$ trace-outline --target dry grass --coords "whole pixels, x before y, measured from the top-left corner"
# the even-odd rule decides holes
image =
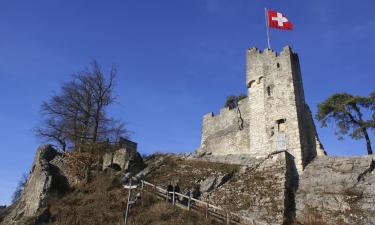
[[[220,223],[207,219],[203,216],[194,212],[188,211],[175,207],[169,203],[157,200],[152,196],[145,194],[142,201],[144,205],[138,205],[132,208],[129,219],[129,225],[215,225]]]
[[[320,218],[315,216],[306,216],[305,219],[302,220],[295,223],[295,225],[332,225],[324,221]]]
[[[118,178],[112,174],[107,174],[99,173],[94,177],[93,182],[89,183],[89,184],[76,187],[72,192],[60,198],[56,197],[51,199],[49,203],[50,207],[49,209],[51,217],[51,224],[62,225],[94,225],[98,224],[102,225],[111,224],[115,224],[122,218],[123,210],[125,207],[127,193],[121,186]]]
[[[320,212],[313,208],[305,208],[302,214],[303,215],[298,216],[297,221],[292,225],[349,225],[349,224],[345,222],[340,218],[338,217],[339,215],[328,214],[323,216]],[[330,221],[328,223],[327,219],[328,220]]]
[[[50,221],[45,224],[52,225],[112,225],[123,224],[124,216],[124,210],[126,209],[127,191],[120,186],[119,178],[109,170],[107,174],[100,172],[94,176],[92,182],[75,188],[72,192],[67,194],[61,198],[57,196],[49,201],[49,205]],[[160,200],[144,192],[142,195],[142,204],[132,206],[129,217],[129,225],[173,225],[171,224],[191,225],[195,224],[200,225],[210,225],[215,223],[196,213],[182,210]],[[132,193],[136,194],[137,190]]]

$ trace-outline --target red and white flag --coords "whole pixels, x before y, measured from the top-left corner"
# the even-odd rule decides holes
[[[293,29],[293,25],[282,13],[272,10],[268,10],[267,12],[268,22],[268,26],[272,28],[274,28],[286,30],[291,30]]]

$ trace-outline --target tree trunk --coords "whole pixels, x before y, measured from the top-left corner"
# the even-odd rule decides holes
[[[366,128],[362,128],[362,130],[364,134],[365,140],[366,138],[366,143],[368,154],[368,155],[372,155],[373,153],[370,140],[369,136],[367,132]]]
[[[98,135],[99,127],[100,120],[100,116],[101,108],[102,108],[100,104],[97,105],[97,110],[95,114],[95,122],[93,134],[93,143],[96,143]]]
[[[366,142],[367,149],[368,153],[368,155],[372,155],[373,154],[370,140],[369,135],[368,135],[366,127],[364,126],[364,122],[362,118],[362,113],[360,111],[359,106],[358,108],[357,104],[353,104],[355,105],[352,105],[354,109],[357,113],[359,120],[360,121],[355,121],[356,124],[358,124],[364,135]],[[351,115],[352,120],[354,120],[354,119]]]

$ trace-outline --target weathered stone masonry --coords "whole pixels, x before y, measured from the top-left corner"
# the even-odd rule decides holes
[[[215,116],[211,113],[206,114],[203,119],[201,145],[199,149],[200,153],[216,155],[241,154],[247,154],[256,157],[264,157],[277,150],[287,150],[294,158],[297,170],[301,172],[306,165],[317,155],[324,155],[325,153],[319,141],[310,111],[305,101],[298,55],[292,52],[291,47],[285,47],[279,55],[270,48],[262,52],[255,48],[247,49],[247,61],[246,84],[248,88],[248,97],[239,102],[238,108],[233,109],[225,108],[221,109],[220,114]]]

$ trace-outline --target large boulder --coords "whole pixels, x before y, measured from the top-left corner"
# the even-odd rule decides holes
[[[66,178],[60,174],[60,169],[56,166],[50,163],[54,159],[62,156],[50,145],[43,145],[37,149],[37,150],[27,182],[19,200],[11,206],[11,210],[5,217],[1,223],[3,225],[29,224],[30,221],[40,221],[46,214],[46,208],[48,203],[48,199],[52,193],[61,193],[66,191],[69,187]]]
[[[212,191],[215,187],[215,185],[217,181],[217,177],[213,176],[211,176],[207,178],[200,183],[200,191],[203,193]]]
[[[227,174],[216,176],[211,176],[207,178],[200,183],[200,192],[203,193],[210,192],[219,187],[228,181],[233,175],[233,173],[225,173]]]

